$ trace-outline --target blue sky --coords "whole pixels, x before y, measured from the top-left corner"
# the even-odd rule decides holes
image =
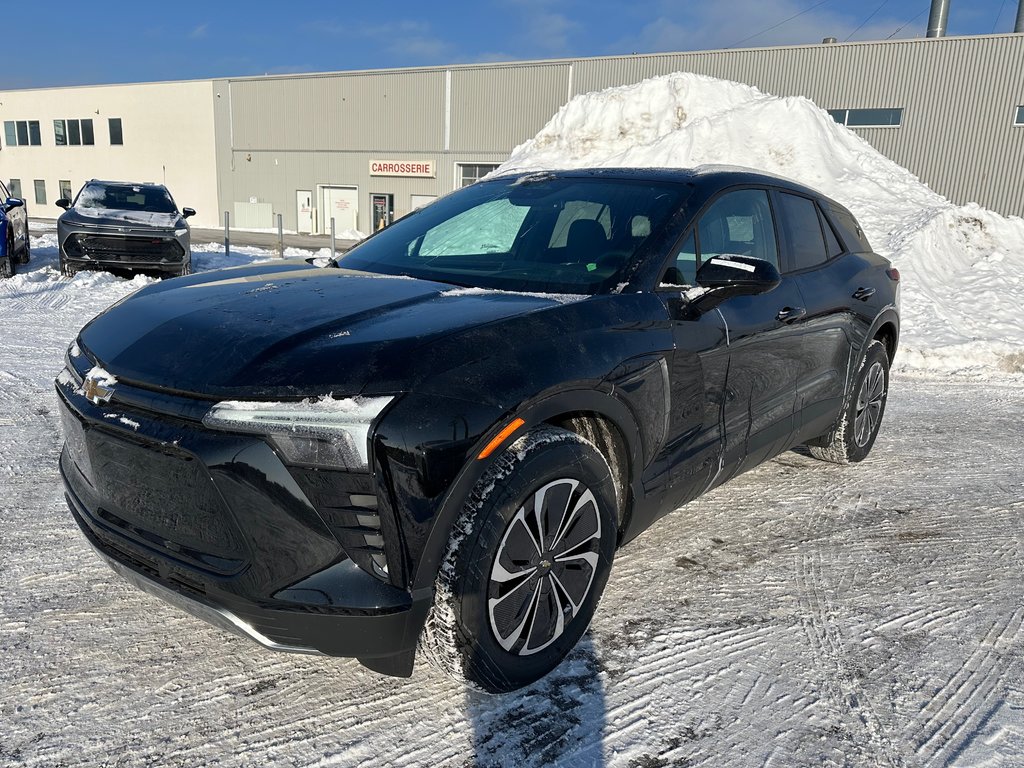
[[[674,0],[481,0],[477,2],[369,2],[243,3],[179,1],[138,3],[10,3],[4,12],[7,67],[0,74],[0,89],[79,84],[180,79],[492,61],[819,42],[825,36],[863,40],[924,36],[930,0],[711,0],[705,3]],[[983,34],[1012,31],[1018,0],[952,0],[949,34]]]

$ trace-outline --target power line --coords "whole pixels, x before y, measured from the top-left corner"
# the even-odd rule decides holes
[[[1005,0],[1001,1],[993,26],[992,31],[994,34],[995,32],[1005,4]]]
[[[816,4],[785,19],[769,27],[732,44],[727,48],[732,48],[752,39],[775,29],[829,2],[833,0],[821,0]]]
[[[856,27],[844,41],[847,42],[875,16],[879,12],[888,4],[889,0],[884,0],[857,28]]]
[[[907,22],[896,29],[893,33],[889,35],[886,39],[891,39],[906,27],[913,23],[925,13],[930,9],[926,8],[919,13]]]

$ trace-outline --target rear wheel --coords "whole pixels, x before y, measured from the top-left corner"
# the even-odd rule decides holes
[[[818,459],[843,464],[862,461],[868,455],[877,436],[883,416],[889,387],[889,362],[885,344],[875,339],[868,346],[854,382],[853,395],[833,429],[827,434],[807,444],[810,451]]]
[[[593,444],[570,431],[542,426],[513,443],[479,481],[457,521],[437,579],[435,601],[419,644],[423,654],[434,666],[470,686],[496,693],[514,690],[543,677],[561,662],[586,631],[608,578],[617,536],[616,495],[608,463]]]

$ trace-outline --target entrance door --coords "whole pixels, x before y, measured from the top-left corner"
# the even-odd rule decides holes
[[[312,191],[306,190],[298,190],[296,193],[296,202],[297,222],[296,231],[305,234],[313,233],[313,220]]]
[[[372,228],[374,232],[378,231],[391,224],[393,220],[393,194],[373,193],[371,196],[372,222]]]
[[[339,233],[357,229],[358,205],[358,187],[329,186],[321,186],[321,210],[323,214],[319,222],[321,234],[329,234],[331,229],[331,219],[335,219],[335,231]]]

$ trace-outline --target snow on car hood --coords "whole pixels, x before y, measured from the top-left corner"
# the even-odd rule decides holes
[[[564,296],[483,291],[460,293],[444,283],[331,268],[315,268],[298,259],[283,262],[216,271],[149,285],[97,317],[82,330],[78,342],[96,362],[124,382],[232,399],[305,397],[314,394],[357,395],[369,388],[380,394],[401,390],[424,371],[439,371],[460,361],[433,359],[429,343],[461,330],[543,309],[557,310],[570,304]]]
[[[183,226],[183,220],[178,212],[165,213],[89,208],[71,208],[61,218],[67,223],[71,224],[78,223],[97,226],[122,226],[127,225],[169,229]]]

